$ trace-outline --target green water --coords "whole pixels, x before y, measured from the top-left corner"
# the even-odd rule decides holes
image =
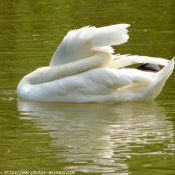
[[[118,23],[127,23],[131,24],[129,31],[130,38],[128,43],[120,46],[116,47],[116,53],[129,53],[133,54],[155,56],[170,59],[175,55],[175,1],[171,0],[153,0],[141,1],[137,0],[133,1],[129,0],[122,1],[116,0],[102,0],[96,1],[74,0],[45,0],[41,1],[25,0],[7,0],[0,3],[0,88],[0,174],[42,174],[55,173],[85,175],[83,174],[124,175],[174,175],[175,149],[175,106],[175,74],[173,73],[167,82],[160,96],[154,102],[130,103],[122,103],[114,105],[92,104],[77,104],[43,103],[19,100],[16,95],[16,87],[18,83],[23,76],[39,67],[48,65],[51,57],[67,31],[89,25],[94,25],[98,27]]]

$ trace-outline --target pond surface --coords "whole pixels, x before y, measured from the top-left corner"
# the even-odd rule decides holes
[[[146,55],[171,59],[175,54],[175,1],[171,0],[124,1],[114,0],[89,1],[81,0],[82,1],[62,0],[58,1],[52,0],[33,1],[11,0],[5,0],[0,5],[0,68],[0,174],[7,174],[11,173],[22,174],[71,174],[82,175],[86,174],[107,175],[149,175],[174,175],[175,149],[175,73],[173,73],[167,82],[162,92],[156,100],[151,102],[131,103],[121,103],[113,105],[97,104],[49,103],[27,101],[18,99],[16,93],[16,88],[20,80],[23,76],[39,67],[48,65],[52,56],[58,45],[69,30],[78,28],[89,25],[94,25],[98,27],[119,23],[127,23],[131,24],[129,31],[130,39],[128,43],[115,47],[116,53]]]

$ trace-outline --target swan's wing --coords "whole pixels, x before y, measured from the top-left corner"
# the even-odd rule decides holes
[[[94,96],[111,94],[115,92],[116,90],[135,83],[142,83],[147,84],[152,83],[154,79],[152,75],[155,73],[149,73],[134,69],[121,69],[101,68],[97,68],[99,69],[94,69],[75,75],[68,77],[55,81],[56,84],[52,87],[58,87],[58,94],[60,90],[61,91],[61,95],[65,96],[68,94],[76,94],[76,97],[81,96],[90,96],[88,97]]]
[[[142,63],[150,63],[159,65],[164,66],[166,66],[170,61],[166,59],[162,58],[151,57],[147,56],[129,55],[116,55],[113,61],[113,63],[112,67],[119,68],[125,67],[130,65]]]
[[[134,69],[118,69],[102,68],[90,70],[83,73],[65,78],[60,80],[56,86],[60,89],[57,95],[59,99],[71,102],[107,102],[126,101],[151,100],[155,98],[160,92],[166,80],[172,72],[174,65],[173,59],[164,69],[157,73],[147,72],[142,71]],[[60,93],[61,90],[61,95]]]
[[[92,54],[96,51],[101,51],[111,53],[113,53],[113,49],[109,46],[116,45],[118,45],[127,42],[127,41],[129,37],[127,33],[127,29],[126,28],[130,26],[127,24],[117,24],[119,25],[115,25],[98,28],[94,27],[84,27],[80,29],[76,30],[69,31],[67,35],[66,35],[61,43],[58,47],[51,60],[50,65],[51,66],[60,65],[58,64],[63,64],[76,61],[85,58],[92,56]]]

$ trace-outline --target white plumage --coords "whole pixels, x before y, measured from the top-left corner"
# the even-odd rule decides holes
[[[40,68],[25,76],[20,82],[17,88],[18,97],[30,100],[41,101],[64,102],[77,102],[81,103],[90,102],[109,102],[132,101],[140,101],[153,100],[161,91],[166,81],[173,71],[174,65],[174,58],[170,61],[162,58],[155,58],[144,56],[120,55],[114,55],[113,45],[118,45],[127,42],[128,38],[127,30],[128,24],[120,24],[99,28],[93,27],[84,27],[80,29],[71,31],[67,34],[57,49],[52,58],[48,67]],[[124,67],[139,63],[151,63],[165,66],[162,70],[156,73],[143,71]]]

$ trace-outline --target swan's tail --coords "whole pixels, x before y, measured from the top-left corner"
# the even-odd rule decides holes
[[[170,63],[166,66],[160,71],[156,74],[155,79],[156,79],[155,83],[165,80],[163,81],[166,81],[173,71],[174,67],[174,61],[175,57],[169,62]]]
[[[157,97],[161,91],[166,81],[172,73],[174,68],[174,62],[175,56],[169,63],[169,64],[162,69],[162,70],[157,73],[156,73],[155,77],[155,81],[153,82],[149,88],[148,92],[147,97],[150,97],[151,100]]]

